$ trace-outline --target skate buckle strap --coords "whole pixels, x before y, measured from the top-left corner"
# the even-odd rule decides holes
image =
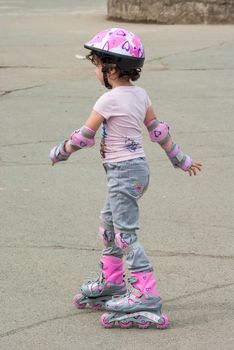
[[[128,280],[129,283],[132,284],[136,282],[137,282],[137,278],[135,277],[129,277]]]
[[[132,286],[128,289],[128,295],[130,296],[132,293],[135,297],[139,298],[144,294],[139,290],[133,287],[133,285],[137,280],[138,279],[134,277],[130,277],[129,276],[128,281]]]
[[[135,288],[132,292],[134,295],[135,296],[138,298],[140,298],[143,294],[143,293],[136,289]]]

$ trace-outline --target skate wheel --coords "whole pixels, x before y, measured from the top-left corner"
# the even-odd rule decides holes
[[[79,304],[81,303],[79,302],[83,299],[83,295],[82,294],[79,294],[75,295],[72,301],[73,305],[78,309],[84,309],[86,307],[86,303]]]
[[[160,329],[164,329],[168,328],[169,324],[169,320],[167,316],[168,315],[162,314],[161,318],[161,322],[156,324],[156,328]]]
[[[100,324],[105,328],[112,328],[114,326],[114,322],[108,322],[108,319],[109,315],[110,314],[106,313],[102,315],[100,319]]]
[[[120,321],[119,320],[118,325],[121,327],[119,328],[126,329],[130,328],[133,324],[133,322],[131,321]]]
[[[148,321],[140,321],[142,322],[137,324],[138,328],[142,329],[146,329],[149,328],[150,324],[150,322]]]
[[[92,308],[94,311],[98,311],[102,309],[102,305],[100,304],[94,304],[93,303]]]

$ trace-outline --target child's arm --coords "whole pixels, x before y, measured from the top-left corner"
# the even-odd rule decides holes
[[[101,115],[93,110],[84,125],[79,129],[73,131],[69,139],[64,141],[59,145],[53,148],[50,153],[50,158],[52,162],[52,165],[60,161],[64,161],[68,159],[71,154],[76,151],[81,149],[94,146],[95,142],[95,136],[96,132],[102,123],[104,119]]]
[[[180,146],[174,143],[169,132],[169,127],[166,123],[158,121],[153,110],[152,106],[150,106],[147,111],[146,117],[145,118],[144,123],[147,128],[148,129],[151,141],[159,143],[166,153],[174,167],[179,168],[186,172],[188,172],[190,176],[197,174],[197,170],[201,171],[202,164],[193,162],[189,155],[186,154],[181,151]]]

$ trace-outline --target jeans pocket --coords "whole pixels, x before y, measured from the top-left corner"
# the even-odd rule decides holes
[[[143,169],[141,170],[135,171],[132,169],[133,170],[129,170],[129,187],[130,195],[138,199],[144,194],[148,187],[149,181],[149,172]]]

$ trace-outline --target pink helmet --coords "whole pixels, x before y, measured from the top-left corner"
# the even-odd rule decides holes
[[[143,66],[145,57],[144,53],[144,49],[142,44],[140,40],[134,33],[130,32],[125,29],[121,28],[109,28],[99,33],[93,38],[84,45],[84,47],[92,51],[101,58],[106,57],[111,57],[119,67],[121,69],[128,71],[134,69],[140,68]]]

